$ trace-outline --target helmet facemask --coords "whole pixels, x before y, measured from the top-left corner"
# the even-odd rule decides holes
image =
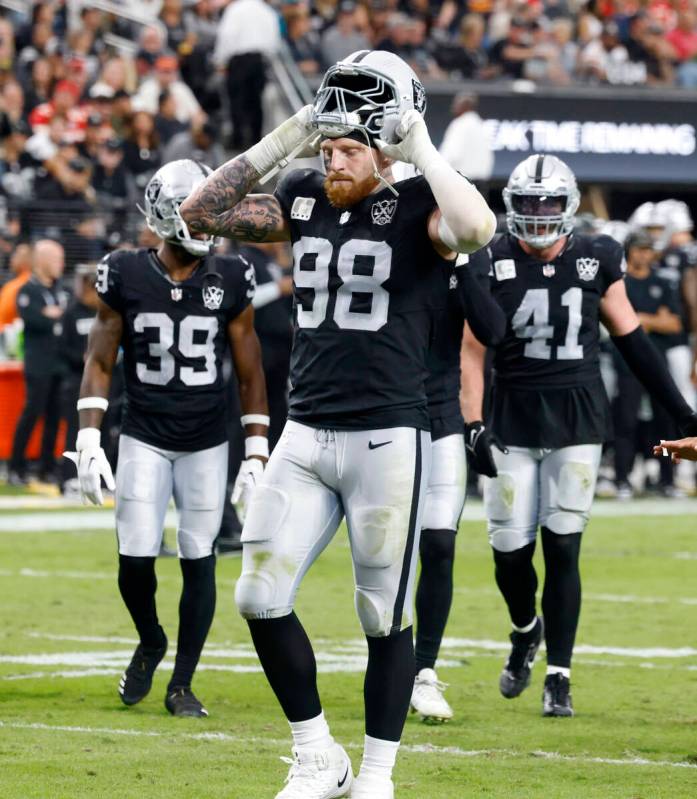
[[[560,238],[571,233],[573,229],[573,219],[578,203],[571,207],[571,199],[566,193],[554,194],[542,187],[538,190],[530,186],[522,193],[512,192],[508,189],[504,189],[504,201],[506,206],[509,231],[516,237],[524,241],[533,247],[540,249],[550,246]]]

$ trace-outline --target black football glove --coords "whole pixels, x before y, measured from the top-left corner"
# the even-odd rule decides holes
[[[697,436],[697,414],[693,413],[688,417],[682,420],[679,425],[680,434],[685,437],[693,437]]]
[[[480,474],[492,478],[497,477],[497,470],[492,453],[491,448],[494,441],[482,421],[476,421],[465,425],[465,443],[471,467]]]

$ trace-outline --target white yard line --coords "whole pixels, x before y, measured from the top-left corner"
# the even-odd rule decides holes
[[[401,746],[400,751],[412,754],[428,754],[452,756],[464,758],[483,758],[500,757],[527,758],[531,756],[544,759],[589,764],[637,767],[676,768],[697,769],[697,764],[682,761],[652,760],[645,758],[607,758],[578,755],[571,755],[541,750],[523,752],[506,749],[467,750],[453,746],[444,747],[428,744],[406,744]],[[74,726],[0,720],[0,729],[29,730],[46,732],[157,738],[165,738],[169,741],[180,739],[184,740],[211,741],[226,743],[264,745],[288,749],[289,741],[279,739],[260,737],[237,736],[222,732],[177,733],[117,728]],[[362,750],[362,743],[344,743],[345,747],[354,750]]]

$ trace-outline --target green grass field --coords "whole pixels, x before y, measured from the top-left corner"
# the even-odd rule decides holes
[[[497,678],[505,656],[508,627],[502,602],[495,588],[483,523],[467,521],[459,532],[455,603],[439,675],[447,682],[456,717],[450,724],[433,728],[409,718],[395,776],[398,799],[489,797],[512,799],[679,799],[697,796],[697,527],[693,516],[595,518],[587,531],[583,554],[584,605],[572,681],[577,716],[573,719],[542,719],[539,709],[545,658],[538,663],[531,688],[518,700],[506,701],[498,695]],[[0,533],[0,799],[142,798],[273,799],[287,772],[279,757],[290,753],[287,726],[259,669],[245,627],[234,608],[233,590],[240,559],[221,559],[218,569],[219,585],[217,614],[194,686],[211,713],[206,720],[172,719],[162,704],[174,648],[157,674],[153,691],[138,707],[124,708],[115,688],[134,647],[133,630],[117,591],[114,534],[82,528],[77,515],[74,531]],[[325,710],[335,737],[345,745],[359,768],[362,736],[362,673],[365,649],[353,609],[351,572],[345,534],[340,534],[305,580],[297,610],[316,646]],[[179,572],[176,561],[158,563],[160,616],[172,642],[175,638]],[[0,521],[18,519],[23,515],[2,513]]]

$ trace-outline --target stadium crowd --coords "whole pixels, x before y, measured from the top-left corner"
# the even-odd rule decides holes
[[[592,3],[563,0],[521,3],[510,0],[389,0],[357,1],[171,0],[141,6],[154,7],[153,24],[134,23],[79,2],[53,1],[28,4],[26,15],[0,8],[0,274],[6,285],[0,295],[3,357],[26,356],[25,369],[44,376],[34,387],[40,398],[54,397],[59,376],[73,397],[83,341],[62,318],[78,321],[94,306],[90,267],[111,249],[155,243],[134,209],[150,177],[163,164],[185,156],[215,166],[260,138],[267,57],[286,45],[304,75],[311,77],[355,50],[374,47],[400,54],[423,79],[529,80],[550,84],[677,85],[697,88],[697,3],[693,0],[614,0]],[[665,304],[646,309],[645,327],[671,356],[675,378],[692,403],[694,367],[687,340],[697,329],[694,251],[689,213],[662,203],[611,229],[627,245],[629,260],[645,261],[665,292]],[[275,419],[282,420],[290,336],[290,312],[286,301],[284,315],[259,311],[271,398],[277,400]],[[640,392],[633,391],[608,354],[609,391],[622,384],[621,401],[630,396],[633,410],[619,409],[617,419],[632,419],[620,431],[627,441],[611,474],[618,473],[619,495],[631,492],[627,479],[635,451],[648,451],[646,443],[637,444],[636,420],[645,417]],[[266,302],[284,302],[290,292],[290,256],[284,245],[248,251],[268,286]],[[26,477],[23,449],[42,403],[31,397],[16,439],[10,471],[18,481]],[[22,308],[20,290],[33,271],[42,287],[34,298],[40,307]],[[40,472],[50,478],[56,418],[47,426]],[[26,337],[35,322],[45,339],[32,352]],[[636,289],[636,303],[655,301],[655,291]],[[673,479],[666,462],[661,485],[672,491]],[[61,365],[46,371],[41,364],[47,359]],[[77,281],[72,300],[63,289]],[[130,53],[123,41],[137,43]]]

